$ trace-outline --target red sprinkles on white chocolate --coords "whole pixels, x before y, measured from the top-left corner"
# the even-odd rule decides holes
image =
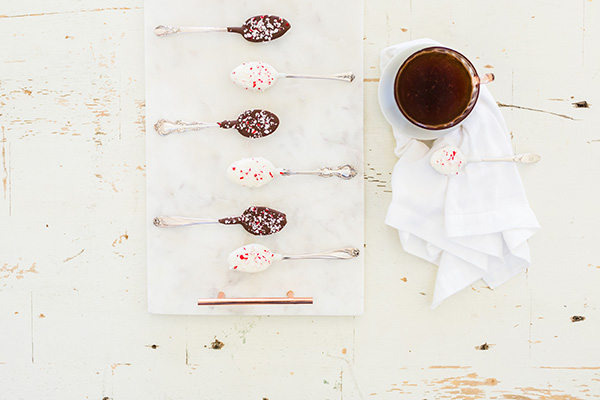
[[[430,160],[430,165],[437,171],[443,174],[449,175],[452,174],[458,174],[460,170],[465,164],[465,159],[460,149],[454,146],[446,146],[434,152]]]
[[[243,63],[237,67],[232,71],[230,76],[233,82],[247,90],[258,91],[264,91],[271,87],[275,82],[277,78],[277,72],[271,65],[261,62],[246,62],[248,63]]]
[[[234,250],[229,256],[228,261],[231,269],[237,271],[254,273],[256,272],[260,272],[267,269],[271,265],[274,260],[276,255],[263,245],[257,244],[250,244]]]
[[[277,171],[273,164],[270,161],[260,157],[252,157],[239,160],[230,165],[227,172],[228,177],[232,182],[249,187],[259,187],[264,185],[274,178]]]

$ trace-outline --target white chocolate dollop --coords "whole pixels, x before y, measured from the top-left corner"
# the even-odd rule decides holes
[[[458,174],[459,170],[466,164],[466,159],[463,153],[456,146],[446,146],[435,151],[432,155],[430,161],[430,165],[437,171],[446,175],[451,175]]]
[[[259,187],[264,185],[271,181],[279,172],[269,160],[259,157],[252,157],[239,160],[230,165],[227,172],[229,179],[233,182],[240,185],[248,187]]]
[[[235,250],[229,255],[228,260],[231,270],[243,272],[254,273],[260,272],[266,270],[273,262],[281,259],[281,256],[272,252],[265,246],[258,244],[249,244]]]
[[[271,87],[276,81],[278,73],[271,65],[261,62],[247,62],[240,65],[233,70],[230,75],[232,81],[236,84],[247,90],[258,91],[264,91]]]

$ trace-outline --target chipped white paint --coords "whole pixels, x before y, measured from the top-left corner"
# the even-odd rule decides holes
[[[600,176],[600,72],[600,2],[587,0],[575,2],[509,0],[504,2],[372,0],[365,9],[365,116],[366,262],[365,315],[356,318],[178,317],[151,316],[146,312],[143,52],[142,47],[143,5],[141,0],[109,0],[99,3],[89,0],[27,1],[6,0],[0,3],[0,190],[0,398],[179,399],[187,398],[284,399],[458,399],[569,400],[598,398],[600,391],[600,350],[597,339],[600,322],[599,188]],[[393,230],[382,223],[390,197],[389,173],[394,164],[392,135],[377,107],[378,52],[389,44],[427,35],[462,50],[482,70],[493,72],[497,79],[489,88],[500,103],[519,106],[502,108],[518,152],[534,151],[544,156],[540,163],[520,169],[532,205],[544,229],[530,241],[534,263],[530,270],[494,292],[477,283],[431,312],[429,308],[435,273],[434,267],[403,252]],[[574,108],[571,103],[586,100],[592,108]],[[257,3],[235,3],[260,13]],[[216,338],[225,345],[220,350],[211,348]],[[574,314],[587,319],[571,323]],[[488,350],[475,349],[487,342]],[[573,121],[547,112],[569,116]]]

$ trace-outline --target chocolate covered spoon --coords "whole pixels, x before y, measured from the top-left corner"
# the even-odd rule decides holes
[[[158,36],[163,36],[180,33],[224,32],[237,33],[241,34],[246,41],[255,42],[267,42],[280,37],[286,33],[291,27],[288,21],[280,17],[273,15],[261,15],[248,18],[241,27],[176,27],[160,25],[155,28],[155,34]]]
[[[346,248],[318,253],[298,255],[285,255],[274,253],[265,246],[258,244],[248,244],[233,251],[228,258],[230,269],[242,272],[255,273],[263,271],[270,267],[273,262],[281,260],[327,259],[350,259],[358,257],[360,251],[355,248]]]
[[[336,168],[326,167],[321,169],[309,171],[292,171],[287,169],[277,168],[268,160],[261,157],[252,157],[239,160],[230,165],[228,169],[227,174],[231,181],[242,186],[253,187],[259,187],[268,183],[277,176],[302,175],[315,175],[323,177],[327,177],[336,176],[343,179],[350,179],[357,175],[356,169],[352,166],[348,164]]]
[[[251,206],[243,212],[241,216],[237,216],[218,219],[206,219],[171,216],[163,216],[154,218],[153,224],[158,227],[170,227],[185,226],[201,224],[211,224],[218,223],[226,225],[240,224],[248,232],[254,235],[263,236],[273,234],[282,230],[287,223],[286,215],[276,210],[260,206]]]
[[[247,90],[258,91],[264,91],[272,87],[279,78],[297,78],[318,79],[339,80],[348,82],[352,82],[356,76],[351,72],[328,75],[287,74],[278,72],[273,66],[263,62],[247,62],[241,64],[231,72],[230,77],[233,82]]]
[[[199,122],[200,121],[187,122],[179,120],[175,121],[171,121],[164,119],[160,119],[154,126],[155,130],[161,135],[165,135],[176,132],[179,133],[187,131],[198,131],[205,128],[218,127],[225,129],[235,128],[241,135],[250,138],[259,138],[267,136],[273,133],[279,127],[279,118],[273,113],[267,110],[253,109],[245,111],[238,116],[237,120],[227,120],[220,122],[213,123]]]

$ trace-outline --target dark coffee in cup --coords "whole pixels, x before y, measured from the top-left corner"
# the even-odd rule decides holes
[[[472,111],[479,94],[479,78],[473,66],[466,58],[456,51],[442,47],[431,47],[419,51],[407,58],[400,68],[396,76],[394,89],[396,102],[401,112],[410,122],[424,129],[435,130],[446,129],[458,124]]]

